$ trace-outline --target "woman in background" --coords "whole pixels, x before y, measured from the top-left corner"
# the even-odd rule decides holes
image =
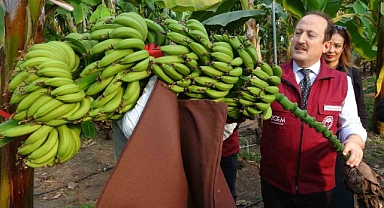
[[[332,37],[332,46],[329,51],[323,54],[323,58],[324,58],[328,66],[337,70],[341,71],[346,72],[351,79],[354,90],[355,98],[357,104],[359,117],[364,128],[367,128],[367,115],[364,100],[362,81],[360,73],[356,68],[357,67],[353,64],[353,60],[351,50],[351,35],[347,32],[346,27],[340,26],[335,26],[334,33]],[[336,187],[334,190],[334,207],[339,208],[354,208],[354,199],[353,192],[347,188],[346,184],[344,183],[342,171],[345,161],[343,157],[338,154],[335,167],[336,175]]]

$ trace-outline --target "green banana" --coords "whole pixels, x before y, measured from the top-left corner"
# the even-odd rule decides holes
[[[157,45],[164,45],[166,41],[166,37],[163,33],[165,32],[163,28],[160,25],[153,21],[149,19],[144,19],[144,20],[146,24],[148,29],[153,32],[156,36],[156,41]]]
[[[232,89],[234,85],[235,84],[228,84],[223,82],[217,81],[215,79],[213,87],[221,91],[228,91]]]
[[[27,110],[27,117],[33,117],[34,114],[44,105],[53,99],[50,95],[46,94],[44,94],[30,106]]]
[[[190,74],[191,72],[190,68],[185,65],[181,63],[174,63],[170,65],[173,66],[176,71],[184,76],[186,76]]]
[[[213,39],[219,42],[225,42],[225,41],[222,35],[218,34],[214,34],[213,37]]]
[[[271,94],[266,94],[261,96],[260,97],[261,101],[265,102],[266,103],[272,103],[275,99],[275,95]]]
[[[24,144],[19,148],[17,153],[20,155],[28,155],[40,147],[46,140],[47,136],[46,136],[41,139],[39,139],[35,142],[30,144]]]
[[[167,56],[159,57],[155,59],[154,60],[155,63],[167,64],[178,63],[183,63],[184,61],[184,59],[179,57],[180,56],[173,55],[169,55],[171,56]]]
[[[64,104],[64,103],[56,99],[53,99],[51,100],[40,107],[33,116],[36,119],[45,115]]]
[[[119,15],[113,20],[112,19],[112,23],[117,24],[123,25],[124,26],[133,28],[139,32],[140,32],[141,35],[143,39],[142,40],[143,42],[146,38],[147,40],[148,29],[147,25],[142,17],[136,13],[132,12],[128,12],[130,13],[123,13]]]
[[[279,88],[276,86],[267,86],[269,87],[265,87],[264,90],[264,91],[269,93],[272,94],[277,94],[279,92]]]
[[[175,70],[173,66],[166,64],[162,64],[160,65],[163,70],[172,80],[177,81],[181,80],[183,79],[183,75],[179,73]]]
[[[262,71],[264,71],[266,73],[270,76],[274,75],[273,74],[273,71],[271,67],[271,65],[270,67],[267,63],[263,62],[259,62],[258,65]]]
[[[43,126],[46,127],[44,132],[43,136],[37,137],[40,139],[44,139],[45,141],[42,145],[30,154],[28,155],[28,159],[36,159],[41,157],[46,154],[50,149],[54,147],[55,144],[58,140],[58,134],[56,129],[50,126]],[[33,135],[32,133],[31,137]],[[44,127],[40,128],[41,129]]]
[[[224,53],[220,52],[212,52],[211,54],[210,52],[210,56],[214,59],[212,60],[220,61],[225,63],[229,63],[234,59],[232,58],[228,55]]]
[[[270,105],[267,109],[263,110],[263,120],[267,120],[271,118],[272,116],[272,112],[273,114],[272,109]]]
[[[229,76],[238,77],[241,75],[242,75],[243,71],[244,70],[240,67],[235,67],[235,68],[231,70],[227,73]]]
[[[227,64],[230,64],[232,66],[241,66],[243,63],[243,61],[241,57],[237,57],[235,58],[231,61]]]
[[[60,77],[52,77],[54,78],[49,78],[49,79],[42,82],[45,85],[53,87],[59,87],[67,85],[74,83],[74,81],[72,79]]]
[[[253,78],[249,79],[249,80],[253,86],[255,86],[259,88],[264,88],[269,86],[269,85],[266,81],[256,78]]]
[[[158,78],[164,82],[169,84],[173,84],[174,82],[175,81],[166,74],[165,73],[161,67],[156,64],[152,64],[150,67],[151,69]]]
[[[124,94],[124,88],[120,87],[118,90],[118,91],[114,97],[109,101],[108,101],[102,109],[102,112],[107,113],[111,113],[115,111],[119,106],[122,100],[122,98]]]
[[[186,22],[186,26],[191,30],[198,30],[202,32],[208,37],[208,34],[203,24],[199,21],[195,19],[188,19]]]
[[[12,79],[8,84],[8,90],[11,92],[15,91],[16,88],[27,79],[30,75],[28,72],[29,71],[22,71],[20,72],[13,78]]]
[[[282,76],[282,69],[279,65],[273,64],[272,67],[273,75],[278,77],[281,78]]]
[[[18,120],[20,121],[25,119],[26,117],[27,119],[27,110],[23,110],[25,111],[22,111],[18,113],[13,114],[11,117],[13,119]]]
[[[232,60],[234,58],[234,54],[233,53],[232,48],[228,48],[224,46],[214,46],[212,49],[213,52],[220,52],[225,54],[231,57]]]
[[[114,45],[114,49],[129,49],[144,50],[145,46],[145,44],[143,40],[135,38],[130,38],[128,39],[124,39],[120,41]]]
[[[114,48],[115,44],[116,44],[123,40],[124,39],[116,38],[111,38],[113,39],[108,39],[98,43],[93,46],[90,50],[90,54],[93,55],[102,53],[106,51]]]
[[[210,66],[200,66],[202,72],[207,75],[211,77],[218,77],[223,75],[224,73]]]
[[[190,49],[187,47],[182,45],[178,45],[172,44],[174,45],[169,45],[161,46],[160,49],[163,52],[169,55],[184,55],[190,53]]]
[[[91,74],[84,77],[79,78],[76,82],[80,88],[82,90],[86,90],[95,83],[98,79],[100,75],[97,73],[93,74]],[[105,80],[104,78],[103,80]]]
[[[277,77],[279,76],[274,76],[274,74],[272,77],[271,75],[267,81],[270,85],[277,86],[281,83],[281,78]]]
[[[205,47],[199,43],[195,42],[191,42],[189,45],[189,48],[200,57],[201,60],[205,62],[208,61],[210,61],[210,58],[209,53]]]
[[[50,94],[53,96],[63,95],[75,93],[79,92],[81,90],[79,86],[76,84],[69,84],[67,85],[61,86],[51,91]]]
[[[34,132],[40,128],[41,128],[42,125],[30,123],[25,123],[27,124],[22,124],[9,129],[5,130],[1,133],[2,137],[19,137],[25,135],[30,134]]]
[[[79,92],[63,95],[57,96],[56,99],[64,102],[69,103],[78,102],[82,100],[86,95],[84,91],[85,90],[82,90],[78,91]]]
[[[256,70],[252,70],[252,74],[259,78],[260,79],[266,81],[269,79],[270,75],[268,74],[264,71],[259,69],[254,69]]]
[[[53,120],[63,115],[71,110],[77,104],[75,103],[66,103],[60,106],[55,109],[54,109],[43,116],[40,117],[36,119],[36,121],[47,122],[51,120]]]
[[[110,53],[102,58],[98,63],[97,66],[98,68],[110,66],[109,65],[127,56],[134,53],[135,52],[131,49],[123,49],[119,50],[118,49],[114,50]]]
[[[22,111],[26,110],[37,100],[45,93],[47,93],[48,89],[44,88],[43,88],[36,91],[30,93],[22,100],[21,101],[18,106],[16,110],[17,114],[18,113]]]
[[[142,40],[144,40],[140,32],[133,28],[129,27],[120,27],[116,28],[108,35],[112,38],[121,38],[123,39],[134,38]]]
[[[181,34],[177,32],[169,32],[165,35],[167,35],[167,39],[168,38],[172,41],[180,45],[188,46],[190,44],[188,43],[195,42],[192,39],[185,35]]]
[[[130,68],[136,65],[134,64],[136,63],[126,64],[114,63],[116,64],[112,64],[107,67],[102,71],[100,76],[102,80],[104,80],[116,75],[117,74]]]
[[[87,97],[80,101],[80,106],[77,111],[67,117],[67,120],[72,121],[77,120],[81,118],[90,110],[91,106],[91,104],[93,100],[91,97]]]
[[[229,84],[233,84],[238,83],[236,82],[240,79],[239,78],[238,76],[219,76],[221,77],[216,77],[216,79],[221,80],[221,81],[226,83]]]
[[[91,103],[91,109],[95,109],[99,108],[103,106],[107,103],[112,99],[113,99],[116,94],[118,93],[120,88],[119,87],[116,91],[105,96],[103,95],[100,96]]]
[[[239,55],[243,61],[244,64],[246,68],[250,70],[254,70],[254,65],[253,61],[251,57],[246,50],[242,49],[241,49],[239,50],[238,51]]]
[[[61,77],[65,78],[72,79],[72,74],[70,72],[60,68],[45,68],[37,71],[37,75],[47,77]]]
[[[213,99],[221,98],[225,97],[229,92],[230,91],[219,91],[211,89],[208,89],[204,92],[211,98],[215,98]]]
[[[100,81],[99,80],[93,83],[86,91],[86,95],[95,95],[105,89],[108,85],[114,78],[114,76],[109,77]]]
[[[138,62],[131,67],[130,70],[136,72],[148,70],[149,65],[151,60],[152,60],[151,57],[148,57]]]
[[[124,57],[121,62],[123,64],[128,64],[139,61],[143,60],[149,57],[149,52],[146,50],[139,50]]]
[[[141,80],[146,78],[150,76],[152,72],[148,71],[132,72],[134,71],[126,73],[124,76],[123,75],[121,79],[125,82],[133,82]]]

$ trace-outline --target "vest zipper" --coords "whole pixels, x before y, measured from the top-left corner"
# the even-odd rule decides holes
[[[298,184],[299,178],[299,174],[301,158],[302,142],[303,136],[303,132],[305,123],[303,122],[302,122],[300,134],[299,146],[298,150],[298,154],[297,165],[295,177],[295,186],[296,194],[299,194]]]

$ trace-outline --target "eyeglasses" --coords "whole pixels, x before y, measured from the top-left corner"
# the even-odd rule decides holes
[[[346,31],[347,27],[338,25],[335,25],[336,30],[337,29]]]

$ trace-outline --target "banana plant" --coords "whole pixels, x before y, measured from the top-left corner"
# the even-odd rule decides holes
[[[0,74],[1,91],[3,95],[0,98],[0,106],[6,106],[4,104],[9,102],[10,94],[2,92],[7,92],[6,88],[6,84],[10,77],[14,66],[20,54],[25,48],[29,44],[33,42],[38,42],[42,40],[43,22],[43,18],[44,0],[2,0],[0,6],[3,12],[0,16],[4,21],[1,25],[4,36],[3,43],[4,43],[1,51],[2,55]],[[4,146],[0,150],[0,207],[33,207],[33,169],[20,167],[17,156],[17,150],[21,143],[25,138],[21,137],[16,139]],[[9,114],[15,110],[15,106],[9,106],[7,110]]]

